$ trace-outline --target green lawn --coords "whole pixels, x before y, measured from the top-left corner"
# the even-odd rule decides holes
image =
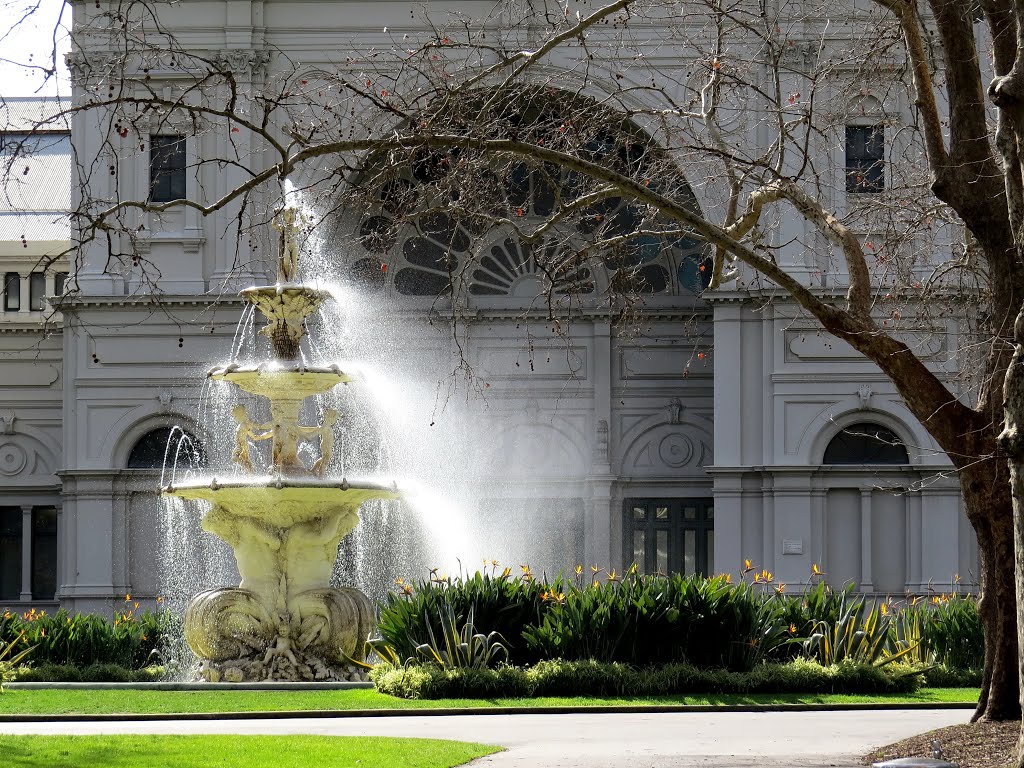
[[[8,689],[0,694],[0,715],[11,713],[40,714],[171,713],[310,710],[396,709],[511,706],[520,707],[580,707],[600,705],[656,705],[660,704],[721,705],[799,703],[832,703],[977,702],[979,689],[925,689],[913,694],[898,696],[785,694],[707,695],[619,698],[576,697],[570,698],[405,700],[388,696],[369,689],[289,691],[167,691],[111,689],[91,690],[53,689],[19,690]]]
[[[40,768],[94,766],[113,768],[177,768],[181,766],[219,768],[336,768],[356,766],[360,768],[450,768],[498,751],[498,747],[462,742],[404,738],[300,736],[173,736],[120,735],[116,736],[0,736],[0,749],[4,766]]]

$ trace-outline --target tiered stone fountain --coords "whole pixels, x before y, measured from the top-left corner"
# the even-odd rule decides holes
[[[359,507],[368,500],[398,498],[396,487],[329,477],[337,412],[327,409],[320,424],[299,424],[303,402],[351,379],[336,366],[312,367],[298,361],[305,320],[327,296],[327,292],[295,282],[300,217],[292,207],[280,212],[281,248],[277,285],[251,287],[241,292],[270,322],[261,330],[270,340],[275,358],[255,366],[226,365],[207,374],[269,401],[270,421],[256,424],[242,403],[231,409],[237,424],[232,460],[242,475],[170,485],[162,489],[165,495],[207,502],[210,506],[202,521],[203,529],[220,537],[232,547],[241,579],[240,585],[203,591],[193,599],[185,615],[185,640],[203,662],[202,675],[208,681],[313,680],[359,680],[364,643],[372,627],[373,610],[368,598],[356,589],[329,587],[341,539],[359,524]],[[256,466],[251,447],[270,440],[270,463],[264,467]],[[319,449],[319,456],[307,465],[299,455],[303,442]]]

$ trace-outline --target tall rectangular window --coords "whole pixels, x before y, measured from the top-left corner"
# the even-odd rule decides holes
[[[61,296],[64,294],[69,273],[65,272],[57,272],[55,275],[55,283],[54,292],[55,296]]]
[[[21,279],[19,273],[15,272],[9,272],[4,274],[4,298],[3,302],[5,311],[12,312],[20,311],[21,305],[21,299],[20,295],[21,287]]]
[[[186,141],[184,137],[178,136],[155,135],[150,137],[150,201],[157,203],[183,199],[186,195]]]
[[[57,592],[57,510],[53,507],[34,507],[32,513],[32,532],[31,549],[32,553],[31,584],[33,600],[52,600]]]
[[[22,553],[22,511],[20,507],[0,507],[0,600],[19,600],[21,587]]]
[[[849,126],[845,127],[846,179],[846,192],[851,193],[877,193],[884,191],[884,127],[880,125],[870,126]]]
[[[44,311],[46,303],[46,278],[44,273],[38,272],[32,272],[29,278],[29,307],[30,311]]]

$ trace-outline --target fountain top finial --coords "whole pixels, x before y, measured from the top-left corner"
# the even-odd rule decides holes
[[[272,225],[281,233],[280,242],[280,252],[278,266],[278,283],[291,283],[296,279],[299,254],[298,235],[306,223],[306,218],[296,206],[286,205],[276,212]]]

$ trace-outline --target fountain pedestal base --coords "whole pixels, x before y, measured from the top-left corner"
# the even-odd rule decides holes
[[[204,660],[202,676],[210,682],[289,681],[331,681],[364,680],[364,669],[354,662],[362,662],[364,641],[372,628],[373,610],[367,597],[354,588],[323,588],[308,590],[290,598],[284,612],[270,610],[254,591],[238,588],[221,588],[200,593],[190,604],[185,617],[185,638],[193,652]]]

